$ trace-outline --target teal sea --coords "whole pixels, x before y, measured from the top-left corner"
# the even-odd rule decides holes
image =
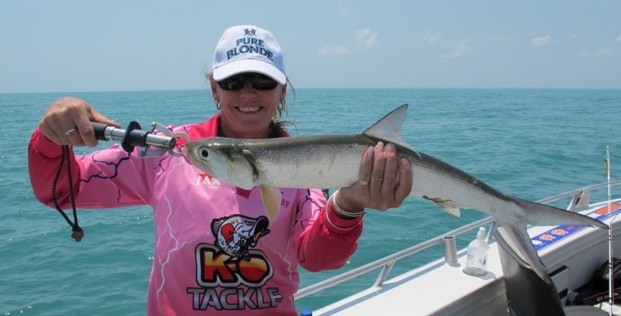
[[[606,180],[603,163],[607,144],[611,149],[613,179],[621,170],[621,90],[474,89],[296,89],[295,96],[289,91],[289,114],[284,118],[296,122],[289,130],[295,135],[342,134],[359,133],[401,103],[410,104],[401,137],[414,148],[443,160],[475,176],[503,192],[528,199],[535,200]],[[86,99],[102,113],[122,124],[136,119],[145,127],[154,120],[166,125],[203,121],[216,112],[209,91],[202,90],[178,91],[0,94],[0,153],[1,163],[0,215],[0,315],[144,315],[146,310],[146,293],[153,255],[153,222],[149,207],[134,207],[93,211],[79,210],[80,220],[86,234],[82,242],[76,243],[70,237],[70,228],[57,212],[38,203],[34,198],[29,184],[26,150],[31,133],[49,103],[66,93]],[[401,208],[382,213],[371,210],[365,218],[365,228],[357,252],[341,270],[318,273],[302,272],[302,287],[370,262],[482,217],[477,211],[464,210],[461,218],[455,218],[428,202],[410,198]],[[342,297],[371,286],[377,274],[373,274],[299,301],[299,308],[315,309]],[[441,255],[441,249],[433,249],[418,256],[399,261],[393,270],[395,276]],[[459,240],[459,248],[464,247],[469,240]]]

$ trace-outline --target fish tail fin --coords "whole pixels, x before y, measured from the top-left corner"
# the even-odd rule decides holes
[[[543,281],[550,282],[550,278],[546,268],[538,254],[527,231],[527,225],[547,226],[564,225],[589,226],[608,229],[609,227],[604,223],[588,216],[547,205],[517,198],[513,198],[515,203],[522,211],[523,216],[521,221],[514,223],[500,222],[501,227],[496,230],[506,251],[517,260],[527,264]]]
[[[585,215],[551,206],[517,198],[514,198],[514,202],[521,208],[523,209],[526,223],[531,225],[544,226],[566,225],[589,226],[598,228],[609,229],[608,225],[598,220]]]
[[[546,268],[533,245],[531,240],[527,232],[526,226],[522,225],[519,227],[508,224],[501,224],[501,227],[497,227],[495,234],[497,241],[509,255],[519,262],[526,263],[543,281],[550,283],[551,280]]]

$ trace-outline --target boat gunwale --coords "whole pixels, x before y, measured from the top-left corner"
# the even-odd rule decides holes
[[[488,229],[488,240],[493,229],[497,225],[492,216],[489,216],[432,238],[425,241],[359,267],[342,273],[335,276],[300,289],[294,295],[295,300],[301,299],[355,278],[368,273],[383,266],[373,286],[376,288],[381,288],[388,277],[392,268],[398,260],[405,258],[436,245],[442,243],[443,238],[450,236],[455,237],[463,234],[482,226],[492,224],[492,229]],[[591,192],[609,187],[621,186],[621,180],[617,180],[588,186],[569,191],[539,200],[538,203],[547,204],[572,197],[572,200],[566,209],[569,211],[577,211],[578,200]]]

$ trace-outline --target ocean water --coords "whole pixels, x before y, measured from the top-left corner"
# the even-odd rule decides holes
[[[621,162],[621,90],[466,89],[296,89],[295,96],[289,91],[289,114],[284,118],[296,122],[289,130],[295,135],[342,134],[360,133],[399,104],[410,103],[407,117],[402,130],[402,138],[414,148],[443,160],[475,176],[503,192],[528,199],[535,200],[606,180],[603,162],[608,144],[611,150],[613,179]],[[0,315],[144,315],[146,310],[146,293],[153,255],[153,225],[150,208],[136,207],[78,212],[86,235],[80,244],[70,239],[70,228],[57,212],[38,203],[33,197],[27,171],[26,148],[31,133],[49,103],[66,94],[50,93],[0,94],[0,151],[1,165],[0,200],[3,210],[0,215]],[[302,272],[302,287],[381,258],[484,216],[476,211],[464,210],[461,218],[452,217],[428,202],[410,198],[401,207],[384,213],[370,211],[365,218],[365,228],[358,250],[346,266],[339,270],[317,273]],[[87,100],[102,113],[122,124],[136,119],[146,128],[152,120],[166,125],[202,121],[216,112],[208,90],[180,91],[67,93]],[[376,277],[375,273],[298,301],[298,307],[314,309],[370,286]],[[432,249],[416,257],[400,260],[391,275],[399,274],[440,256],[442,249]],[[459,240],[458,247],[464,247],[469,240]],[[103,142],[99,146],[106,147],[111,144]],[[81,147],[78,152],[90,150]]]

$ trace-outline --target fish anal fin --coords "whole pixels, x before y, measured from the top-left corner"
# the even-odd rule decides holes
[[[440,198],[435,198],[427,196],[423,196],[423,198],[428,200],[434,203],[443,209],[450,214],[456,217],[460,217],[460,209],[456,202],[455,202],[451,200],[444,200]]]
[[[260,186],[260,192],[264,207],[266,210],[268,218],[272,223],[276,221],[280,207],[281,203],[281,193],[279,189],[274,187],[266,186]]]

